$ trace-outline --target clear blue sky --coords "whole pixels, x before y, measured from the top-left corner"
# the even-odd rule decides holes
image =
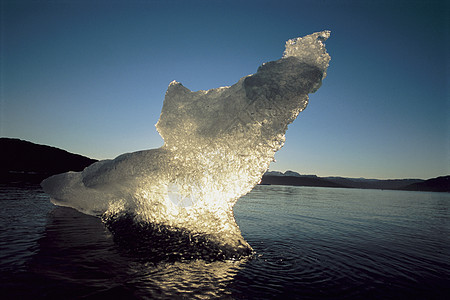
[[[288,129],[286,145],[276,156],[277,162],[271,165],[271,170],[294,170],[303,174],[332,175],[374,178],[428,178],[450,174],[449,25],[449,6],[443,1],[352,1],[317,0],[301,1],[221,1],[217,0],[201,1],[172,0],[136,1],[39,1],[1,0],[1,136],[19,138],[42,144],[47,144],[98,159],[113,158],[123,153],[160,147],[163,143],[154,126],[159,117],[166,88],[175,79],[192,90],[207,89],[234,84],[239,78],[255,72],[262,63],[280,58],[287,39],[327,29],[333,32],[326,45],[332,59],[328,74],[321,89],[310,97],[310,105]]]

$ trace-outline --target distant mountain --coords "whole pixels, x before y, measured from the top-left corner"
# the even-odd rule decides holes
[[[284,176],[299,177],[303,177],[318,178],[318,176],[316,175],[303,175],[298,173],[294,171],[289,170],[285,172],[284,173],[279,171],[269,171],[265,173],[265,175],[280,176]]]
[[[420,179],[396,179],[382,180],[374,179],[354,178],[332,177],[325,177],[329,180],[352,188],[373,189],[401,189],[408,185],[425,181]]]
[[[440,177],[434,178],[421,182],[414,183],[402,188],[403,190],[422,191],[429,191],[446,192],[450,192],[450,176],[444,176]]]
[[[69,171],[79,171],[97,161],[77,154],[70,153],[64,150],[49,146],[36,144],[18,139],[8,138],[0,138],[0,147],[1,151],[0,160],[0,182],[30,182],[37,183],[52,175]]]
[[[260,184],[305,186],[330,187],[354,188],[369,189],[411,190],[420,191],[450,192],[450,176],[439,177],[427,180],[417,179],[397,179],[385,180],[358,178],[332,177],[319,177],[315,175],[302,175],[296,172],[291,171],[287,171],[284,173],[277,171],[270,171],[264,175]]]
[[[306,186],[329,187],[349,187],[344,185],[330,181],[329,180],[317,177],[305,176],[295,176],[283,175],[281,176],[277,175],[265,174],[262,178],[261,184],[266,185],[281,185],[302,186]]]

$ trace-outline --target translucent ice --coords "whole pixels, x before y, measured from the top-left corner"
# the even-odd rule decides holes
[[[123,216],[131,217],[136,224],[146,224],[174,231],[181,231],[193,236],[205,237],[220,248],[232,249],[237,253],[244,253],[251,248],[244,240],[235,222],[232,209],[238,198],[247,193],[257,184],[273,159],[275,152],[284,145],[286,128],[308,104],[308,93],[313,93],[320,87],[330,60],[323,43],[330,35],[329,30],[286,41],[285,53],[281,59],[263,64],[256,73],[242,78],[233,86],[193,92],[176,81],[171,82],[167,90],[160,118],[156,126],[165,143],[161,148],[124,154],[114,159],[97,162],[81,172],[72,172],[56,175],[43,181],[42,186],[56,205],[69,206],[87,214],[100,215],[107,221],[116,220]]]

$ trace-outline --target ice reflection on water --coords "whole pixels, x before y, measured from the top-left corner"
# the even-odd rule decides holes
[[[163,297],[182,296],[188,298],[203,298],[207,299],[228,296],[232,295],[228,287],[232,283],[234,276],[239,272],[240,266],[245,262],[241,261],[226,261],[206,262],[202,260],[195,260],[188,262],[177,262],[158,265],[133,263],[130,269],[132,273],[129,275],[139,278],[139,284],[141,288],[139,297],[147,296],[160,298]]]
[[[130,298],[171,298],[175,296],[195,298],[208,298],[225,297],[231,293],[228,287],[239,270],[241,265],[245,264],[245,260],[208,262],[203,260],[199,260],[172,262],[148,262],[142,261],[142,257],[133,257],[129,252],[125,253],[113,240],[113,237],[101,222],[99,218],[85,215],[69,208],[57,207],[48,215],[48,223],[42,238],[38,241],[40,250],[33,258],[29,265],[31,271],[39,280],[34,282],[51,280],[56,288],[52,290],[44,289],[39,292],[47,297],[63,297],[69,291],[75,297],[121,295]]]

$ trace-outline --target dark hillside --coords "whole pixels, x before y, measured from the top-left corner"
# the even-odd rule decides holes
[[[1,151],[0,160],[0,182],[13,182],[17,181],[34,182],[39,182],[47,177],[52,175],[69,171],[80,171],[97,160],[92,159],[76,154],[71,153],[57,148],[44,145],[35,144],[30,142],[17,139],[7,138],[0,138],[0,147]]]
[[[404,190],[419,191],[425,191],[446,192],[450,192],[450,176],[443,176],[441,177],[433,178],[422,182],[416,183],[411,184],[403,188]]]
[[[401,189],[408,185],[420,182],[424,182],[420,179],[393,179],[381,180],[375,179],[353,178],[331,177],[324,177],[328,180],[336,183],[355,188],[368,189]]]
[[[279,185],[311,186],[324,187],[337,187],[348,188],[371,189],[407,190],[418,191],[450,192],[450,175],[425,180],[421,179],[376,179],[356,178],[334,177],[319,177],[315,175],[302,175],[296,172],[291,171],[287,171],[284,173],[277,171],[270,171],[264,175],[260,184]]]
[[[284,176],[264,175],[260,184],[267,185],[280,185],[303,186],[307,186],[328,187],[347,187],[347,186],[316,177],[306,177],[288,176]]]

